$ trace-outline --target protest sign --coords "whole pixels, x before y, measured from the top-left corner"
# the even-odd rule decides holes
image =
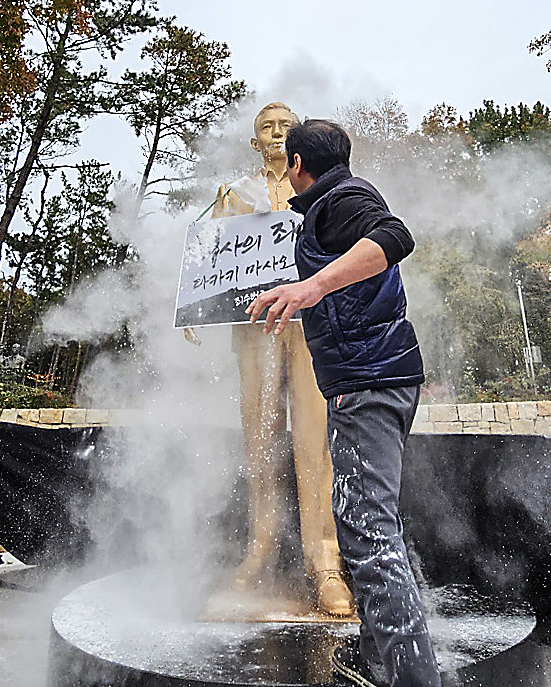
[[[298,276],[294,260],[294,248],[296,236],[302,219],[299,215],[289,210],[261,213],[209,220],[192,224],[188,230],[185,242],[176,306],[175,327],[186,327],[248,322],[249,318],[245,313],[246,308],[262,292],[278,285],[298,281]]]

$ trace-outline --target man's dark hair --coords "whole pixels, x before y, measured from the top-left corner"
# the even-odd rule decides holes
[[[308,119],[302,124],[293,125],[288,131],[285,143],[288,163],[291,168],[294,164],[294,154],[298,153],[301,157],[304,170],[316,179],[336,165],[341,163],[349,166],[351,147],[351,142],[345,131],[337,124],[327,120],[317,119]]]

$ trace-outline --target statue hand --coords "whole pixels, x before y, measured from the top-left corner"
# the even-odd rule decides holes
[[[202,342],[195,332],[194,328],[188,327],[184,327],[184,333],[185,339],[189,342],[197,346],[201,345]]]

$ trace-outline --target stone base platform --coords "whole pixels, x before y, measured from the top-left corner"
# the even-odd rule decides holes
[[[184,617],[178,604],[165,589],[158,591],[160,576],[147,580],[130,571],[95,581],[75,590],[61,601],[52,616],[52,640],[49,687],[105,687],[258,686],[280,686],[327,685],[333,682],[330,661],[332,650],[358,631],[357,622],[333,622],[322,616],[301,611],[293,600],[287,609],[281,599],[276,610],[267,615],[261,600],[239,593],[230,605],[229,591],[211,598],[207,617],[213,618],[213,608],[219,606],[221,618],[192,622]],[[466,587],[451,586],[430,591],[427,603],[433,611],[429,620],[439,662],[444,673],[444,686],[467,685],[471,687],[510,687],[527,684],[537,687],[548,686],[551,673],[551,646],[546,646],[542,631],[534,629],[534,619],[526,609],[504,607]],[[244,611],[248,621],[237,620],[240,608]],[[231,607],[233,620],[223,619]],[[260,620],[251,620],[255,612]]]

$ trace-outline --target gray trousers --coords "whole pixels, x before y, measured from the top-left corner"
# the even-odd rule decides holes
[[[332,496],[338,543],[352,575],[360,622],[360,651],[366,660],[383,662],[391,687],[440,687],[441,683],[418,589],[410,567],[402,536],[402,528],[398,507],[404,445],[412,423],[419,397],[418,386],[367,390],[333,397],[328,401],[328,436],[334,475]]]

